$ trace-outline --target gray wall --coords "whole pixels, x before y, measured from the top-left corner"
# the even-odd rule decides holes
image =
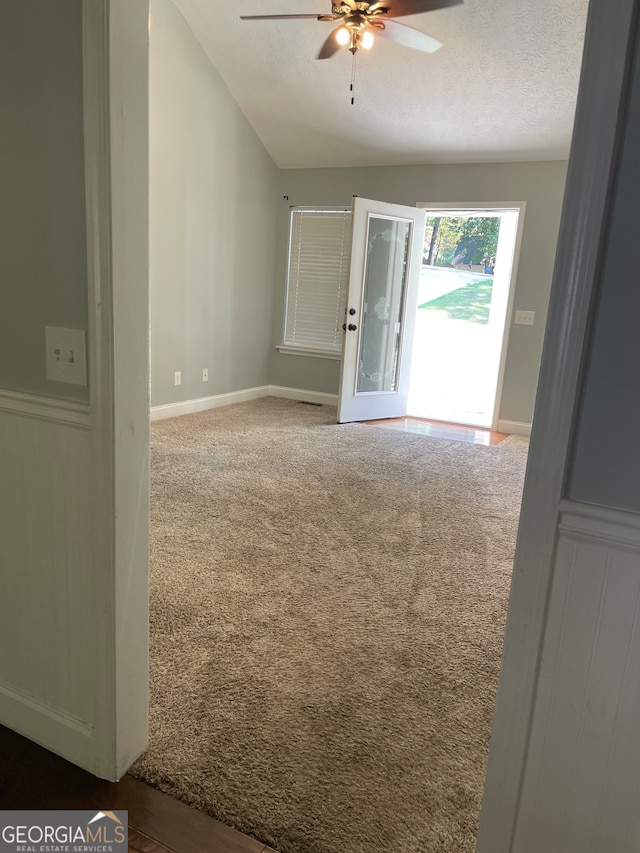
[[[3,239],[0,254],[0,388],[86,401],[89,388],[46,380],[44,325],[87,329],[87,285],[85,220],[82,83],[82,0],[31,1],[0,0],[0,153],[0,233]]]
[[[577,416],[576,437],[568,495],[574,500],[640,512],[640,453],[638,442],[640,435],[640,336],[638,330],[640,315],[640,275],[638,248],[638,200],[640,196],[640,60],[637,58],[629,106],[627,126],[604,264],[589,361],[584,379],[582,407]]]
[[[535,326],[511,326],[500,415],[501,419],[529,423],[532,417],[566,173],[566,162],[536,162],[528,163],[449,165],[303,170],[284,170],[280,172],[278,251],[276,274],[276,296],[270,369],[271,383],[332,393],[338,390],[339,362],[278,353],[274,346],[281,343],[286,279],[288,205],[346,205],[356,195],[402,204],[474,202],[527,202],[518,272],[514,308],[537,311]]]
[[[191,31],[171,0],[153,0],[151,9],[150,70],[150,274],[152,406],[176,402],[267,384],[268,358],[272,324],[277,174],[276,168]],[[182,371],[182,386],[174,386],[174,371]],[[209,368],[209,382],[202,382],[202,368]]]

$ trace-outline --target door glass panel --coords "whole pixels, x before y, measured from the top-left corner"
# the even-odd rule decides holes
[[[412,222],[370,215],[367,230],[367,245],[357,382],[357,393],[378,392],[392,392],[397,390],[402,314],[407,272]]]

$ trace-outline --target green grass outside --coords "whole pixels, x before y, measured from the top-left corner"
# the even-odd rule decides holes
[[[489,320],[490,307],[492,294],[493,278],[488,278],[471,283],[419,306],[420,309],[433,310],[443,312],[450,318],[480,324],[487,324]]]

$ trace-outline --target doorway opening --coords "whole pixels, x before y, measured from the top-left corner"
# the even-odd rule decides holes
[[[418,418],[496,429],[507,339],[507,319],[515,271],[524,204],[508,206],[502,205],[427,207],[427,218],[412,352],[407,414]]]

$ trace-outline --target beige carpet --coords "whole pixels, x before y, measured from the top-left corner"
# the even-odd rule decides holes
[[[514,437],[494,449],[353,424],[336,426],[334,409],[270,398],[153,424],[152,466],[151,645],[151,745],[132,771],[141,778],[286,853],[460,853],[473,850],[489,743],[527,443]]]

